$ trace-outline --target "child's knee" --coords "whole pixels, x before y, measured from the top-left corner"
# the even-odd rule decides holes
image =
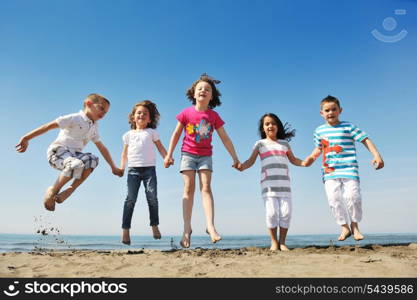
[[[211,193],[212,191],[211,186],[208,184],[203,184],[201,187],[201,192],[204,193]]]
[[[81,158],[81,159],[84,163],[85,167],[85,169],[94,169],[98,166],[99,160],[100,159],[96,156],[90,153],[85,153]]]
[[[349,197],[353,203],[360,203],[361,201],[361,195],[360,190],[359,188],[355,188],[351,190],[350,193]]]
[[[291,212],[289,211],[282,211],[280,217],[280,227],[288,227],[291,219]]]
[[[195,189],[195,184],[187,183],[185,184],[184,185],[184,194],[187,195],[192,195],[194,193]]]
[[[330,208],[334,209],[338,209],[339,208],[344,207],[343,200],[343,198],[336,195],[329,195],[328,198],[328,203],[330,207]]]
[[[79,159],[74,157],[67,157],[63,162],[64,167],[63,172],[64,175],[70,177],[77,179],[81,178],[81,176],[85,166],[83,162]]]
[[[267,223],[271,224],[276,226],[277,224],[278,216],[277,212],[273,211],[267,211],[266,214]]]
[[[268,216],[267,214],[266,220],[266,224],[267,228],[274,228],[278,227],[279,223],[277,217],[277,215],[273,216],[275,215]]]
[[[285,215],[284,215],[280,218],[279,222],[279,226],[283,228],[289,228],[290,223],[291,219],[291,215],[289,214]]]
[[[80,159],[73,157],[67,157],[63,162],[65,168],[74,169],[80,168],[84,168],[84,163]]]
[[[147,201],[150,206],[157,206],[158,204],[157,191],[156,186],[150,186],[152,185],[148,186],[147,187],[145,191]]]
[[[158,207],[158,200],[156,196],[150,196],[152,197],[147,197],[147,200],[149,207]]]
[[[125,200],[125,207],[134,207],[136,203],[136,200],[138,199],[131,197],[127,196]]]

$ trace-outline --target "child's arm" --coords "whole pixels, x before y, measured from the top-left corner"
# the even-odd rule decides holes
[[[381,156],[376,147],[373,143],[369,138],[364,139],[362,142],[368,150],[372,153],[373,157],[372,163],[376,170],[380,169],[384,167],[384,162]]]
[[[15,147],[17,151],[21,153],[25,152],[28,147],[29,143],[29,141],[33,138],[43,134],[52,129],[55,129],[59,127],[58,123],[56,121],[52,121],[41,126],[28,133],[21,138],[19,142]]]
[[[161,142],[162,141],[158,140],[154,142],[156,147],[157,147],[158,151],[164,160],[167,155],[167,152],[165,148]]]
[[[319,157],[321,153],[321,149],[318,147],[314,149],[312,153],[303,160],[300,159],[296,157],[295,156],[291,150],[290,149],[287,153],[287,156],[290,162],[296,166],[307,167],[311,166],[317,157]]]
[[[184,127],[180,122],[178,122],[176,127],[174,130],[173,134],[172,134],[169,146],[168,151],[166,155],[164,160],[164,164],[165,168],[168,168],[169,166],[174,164],[174,160],[172,157],[172,155],[180,137],[182,133],[182,131]]]
[[[322,151],[323,150],[319,147],[316,147],[309,156],[306,157],[303,162],[303,166],[308,167],[312,165],[317,158],[321,155]]]
[[[123,150],[121,156],[120,168],[123,172],[122,175],[122,177],[126,166],[126,162],[128,161],[127,152],[128,154],[128,146],[126,143],[123,148]]]
[[[123,176],[123,170],[120,169],[116,167],[108,150],[104,145],[102,142],[99,141],[95,143],[95,144],[99,150],[102,155],[110,166],[114,175],[118,175],[119,177]]]
[[[240,171],[244,171],[246,169],[250,168],[255,162],[259,152],[258,151],[257,149],[254,149],[250,157],[243,163],[239,169]]]
[[[296,157],[295,156],[291,150],[288,150],[287,152],[287,156],[289,160],[292,164],[297,166],[306,167],[309,162],[310,164],[309,163],[310,166],[312,162],[307,157],[304,161]]]
[[[225,147],[231,156],[233,160],[233,165],[231,166],[239,170],[241,169],[241,163],[240,163],[234,148],[233,144],[231,140],[227,134],[223,126],[219,128],[218,127],[217,132]]]

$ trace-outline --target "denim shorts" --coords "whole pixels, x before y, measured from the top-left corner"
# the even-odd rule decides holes
[[[181,158],[180,171],[180,172],[192,170],[196,171],[201,170],[208,170],[213,171],[212,161],[212,157],[210,156],[202,156],[193,154],[186,152],[182,152]]]

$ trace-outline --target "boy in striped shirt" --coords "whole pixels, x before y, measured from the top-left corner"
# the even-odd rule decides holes
[[[338,240],[342,241],[353,234],[354,240],[362,240],[364,237],[359,230],[358,224],[362,218],[362,208],[359,182],[358,163],[356,156],[355,142],[361,142],[372,153],[373,157],[372,163],[376,170],[384,167],[384,162],[376,147],[369,138],[368,135],[353,124],[349,122],[339,120],[339,116],[342,111],[339,100],[335,97],[329,95],[321,101],[321,107],[320,114],[325,119],[326,123],[316,128],[314,135],[315,148],[311,156],[315,159],[323,153],[323,163],[322,172],[325,189],[331,211],[337,222],[342,228],[342,230]]]

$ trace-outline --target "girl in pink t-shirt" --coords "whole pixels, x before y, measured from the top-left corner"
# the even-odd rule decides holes
[[[226,149],[233,159],[233,167],[238,169],[241,165],[236,154],[233,144],[223,127],[224,122],[216,112],[211,109],[221,104],[219,97],[221,96],[215,85],[221,81],[215,80],[204,73],[187,91],[186,95],[194,105],[185,109],[176,117],[178,122],[171,138],[167,155],[164,160],[164,164],[166,168],[175,163],[172,156],[174,150],[183,131],[185,135],[183,140],[180,170],[182,174],[184,182],[183,201],[183,212],[184,228],[183,235],[180,245],[184,248],[190,247],[192,230],[191,223],[191,219],[195,187],[195,176],[198,172],[200,183],[200,187],[206,219],[207,226],[206,231],[210,236],[213,244],[222,239],[214,225],[214,202],[211,187],[212,165],[212,133],[216,130]]]

